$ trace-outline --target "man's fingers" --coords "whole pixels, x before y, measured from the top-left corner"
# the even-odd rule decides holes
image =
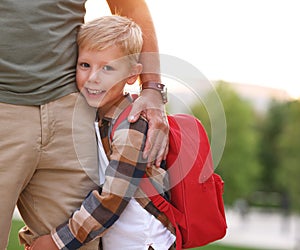
[[[164,134],[165,135],[161,138],[159,138],[155,141],[157,142],[161,142],[157,147],[158,151],[156,155],[157,155],[156,159],[155,164],[157,167],[160,167],[162,161],[165,160],[168,152],[168,136]]]
[[[167,158],[167,157],[169,150],[169,139],[167,139],[166,144],[166,146],[164,150],[163,156],[163,160],[166,160]]]
[[[143,156],[145,159],[148,158],[148,166],[155,162],[155,166],[159,166],[162,160],[166,158],[166,155],[168,151],[168,139],[169,127],[168,122],[165,111],[165,106],[161,103],[157,101],[158,97],[161,98],[159,93],[154,90],[147,89],[143,91],[141,96],[136,99],[132,106],[131,112],[128,116],[128,122],[134,122],[138,119],[141,114],[148,120],[148,129],[145,147],[143,152]]]
[[[141,102],[139,98],[137,98],[134,103],[134,105],[132,105],[132,108],[128,116],[128,121],[131,123],[133,123],[137,121],[143,110],[146,110],[146,108],[143,102]]]
[[[148,157],[149,166],[151,162],[154,162],[156,166],[160,166],[161,161],[165,159],[168,151],[168,133],[162,129],[154,129],[150,127],[149,128],[146,143],[146,145],[144,149],[143,155],[144,159]]]

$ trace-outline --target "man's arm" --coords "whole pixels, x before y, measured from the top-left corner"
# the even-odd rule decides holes
[[[112,13],[131,18],[134,21],[141,27],[143,34],[143,43],[142,54],[140,60],[143,65],[143,72],[141,75],[141,82],[161,82],[160,73],[160,64],[158,50],[159,52],[157,39],[155,29],[149,9],[145,0],[128,0],[124,1],[120,0],[106,0],[109,6]]]
[[[168,150],[168,133],[169,129],[164,106],[160,92],[153,89],[144,89],[141,93],[141,95],[135,102],[129,116],[129,121],[132,122],[136,121],[141,113],[142,111],[144,113],[149,122],[149,129],[143,156],[149,159],[149,167],[151,162],[155,160],[156,166],[160,166],[161,161],[166,158]],[[144,40],[143,47],[140,60],[143,65],[143,72],[141,75],[141,84],[148,82],[156,82],[161,83],[160,72],[159,52],[155,29],[150,12],[146,3],[144,0],[128,0],[124,1],[116,0],[106,0],[113,14],[117,14],[131,18],[140,26],[143,32]]]

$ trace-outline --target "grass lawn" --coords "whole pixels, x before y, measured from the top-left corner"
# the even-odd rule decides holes
[[[12,227],[10,235],[9,244],[7,250],[20,250],[25,249],[19,245],[18,238],[18,230],[24,225],[22,221],[17,220],[13,220]],[[199,248],[194,248],[193,250],[201,249],[202,250],[258,250],[260,249],[241,248],[236,247],[219,245],[215,244],[213,244]]]
[[[19,250],[23,249],[24,250],[24,248],[20,246],[18,239],[18,233],[19,229],[23,227],[24,225],[24,223],[22,221],[18,220],[14,220],[13,219],[12,226],[10,234],[9,242],[7,250]]]

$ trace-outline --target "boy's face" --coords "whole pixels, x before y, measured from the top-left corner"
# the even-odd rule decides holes
[[[123,96],[123,90],[126,83],[133,84],[137,78],[141,70],[141,65],[138,64],[134,66],[130,65],[127,57],[124,57],[124,54],[119,46],[113,46],[101,51],[95,50],[90,50],[79,47],[79,52],[76,70],[76,80],[78,88],[86,99],[89,105],[93,107],[104,108],[102,109],[107,110]]]

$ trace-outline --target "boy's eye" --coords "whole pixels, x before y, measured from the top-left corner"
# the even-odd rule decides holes
[[[80,66],[85,68],[89,68],[91,66],[87,63],[81,63]]]
[[[104,67],[103,65],[103,70],[107,71],[111,71],[115,69],[111,66],[107,65],[105,65]]]

